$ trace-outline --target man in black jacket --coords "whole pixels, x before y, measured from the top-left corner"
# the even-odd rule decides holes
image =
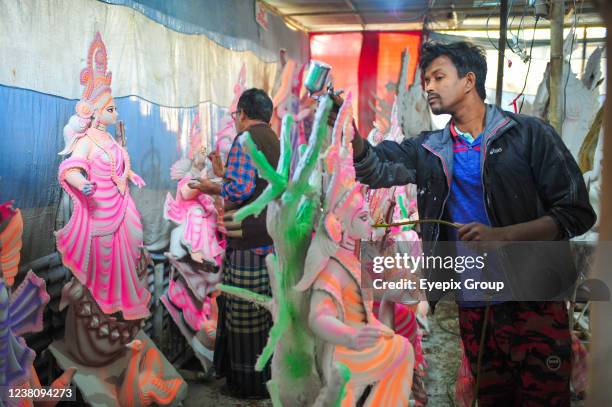
[[[422,240],[426,242],[451,241],[541,241],[564,240],[583,234],[595,223],[595,216],[578,166],[554,129],[540,119],[510,113],[485,103],[486,60],[482,49],[465,42],[448,44],[424,43],[420,61],[429,104],[434,114],[449,114],[453,117],[443,130],[425,132],[400,143],[385,141],[374,147],[357,135],[353,141],[354,163],[358,180],[374,189],[413,183],[417,184],[417,200],[420,219],[441,219],[461,224],[459,229],[432,224],[422,224]],[[567,309],[562,301],[545,302],[513,302],[495,303],[486,307],[482,304],[460,303],[459,318],[462,341],[474,375],[479,375],[478,406],[501,405],[545,405],[570,406],[571,342]],[[484,334],[484,346],[480,349],[480,334]],[[482,354],[480,365],[477,360],[480,350]]]

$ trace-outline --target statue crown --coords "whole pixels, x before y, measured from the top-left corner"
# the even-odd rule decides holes
[[[106,47],[99,32],[96,32],[94,39],[90,45],[87,57],[87,66],[81,71],[80,78],[80,83],[85,86],[81,100],[94,104],[99,98],[103,94],[111,92],[111,86],[112,76],[111,72],[107,72],[108,59]]]

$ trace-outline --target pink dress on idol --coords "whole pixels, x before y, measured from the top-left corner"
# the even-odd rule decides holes
[[[199,252],[202,254],[204,260],[217,266],[221,266],[224,250],[216,236],[217,224],[217,211],[214,205],[214,201],[212,197],[206,194],[200,193],[193,199],[187,199],[183,198],[181,191],[186,184],[191,180],[191,175],[186,175],[179,182],[177,188],[176,199],[169,194],[167,195],[165,207],[165,217],[179,225],[185,222],[185,228],[180,242],[189,249],[190,253]]]
[[[62,187],[72,198],[74,208],[68,224],[56,233],[57,247],[63,258],[63,262],[80,282],[88,288],[104,313],[109,314],[121,311],[125,319],[140,319],[149,316],[148,304],[151,296],[145,285],[137,276],[137,266],[143,241],[143,233],[140,217],[127,185],[130,168],[128,152],[112,139],[110,141],[93,149],[89,159],[67,158],[59,167],[59,180]],[[97,188],[89,198],[66,181],[66,173],[72,169],[83,170],[90,182],[96,183]],[[88,137],[93,133],[103,131],[90,127],[82,137]]]

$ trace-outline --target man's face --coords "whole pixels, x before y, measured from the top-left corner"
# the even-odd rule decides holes
[[[449,57],[445,56],[440,56],[432,61],[425,71],[424,78],[424,88],[428,95],[428,102],[433,113],[436,114],[452,114],[455,110],[457,104],[461,102],[466,94],[466,89],[467,75],[462,78],[459,78],[457,70]]]
[[[239,133],[245,130],[246,126],[246,120],[247,122],[248,118],[246,115],[242,110],[238,110],[232,115],[234,121],[236,132]]]

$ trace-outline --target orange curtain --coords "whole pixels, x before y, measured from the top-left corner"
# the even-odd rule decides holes
[[[331,74],[335,90],[342,89],[347,94],[351,91],[354,104],[355,111],[359,111],[359,107],[357,102],[359,97],[359,86],[358,69],[363,38],[362,33],[336,33],[332,34],[311,34],[310,41],[311,59],[318,60],[324,62],[332,66]]]
[[[401,55],[404,49],[408,48],[410,55],[407,82],[409,86],[413,81],[418,60],[422,35],[421,31],[401,32],[370,32],[346,33],[311,34],[310,39],[311,58],[331,64],[335,88],[352,92],[355,109],[359,114],[357,118],[361,135],[366,136],[370,131],[375,120],[381,120],[370,105],[381,105],[376,102],[376,97],[384,101],[387,105],[391,105],[395,94],[401,67]]]

